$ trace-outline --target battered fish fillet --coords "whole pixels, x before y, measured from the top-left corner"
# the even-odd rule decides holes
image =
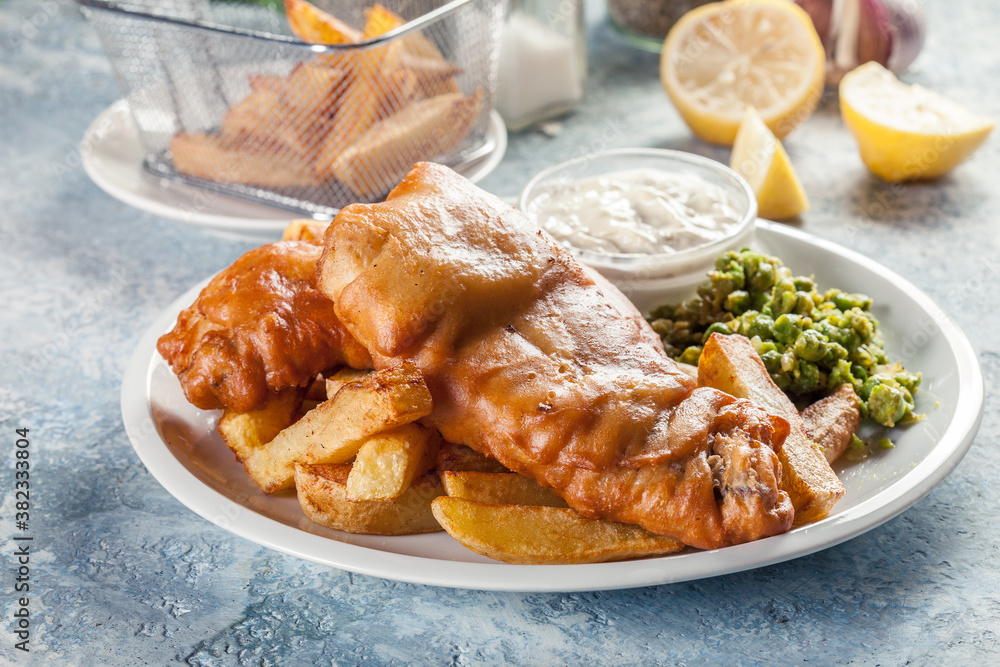
[[[478,189],[445,167],[421,162],[382,203],[344,207],[327,231],[317,287],[334,301],[341,321],[371,354],[377,369],[411,360],[422,372],[434,398],[434,411],[423,421],[439,429],[447,441],[464,444],[549,487],[584,516],[636,524],[700,548],[716,548],[788,531],[795,511],[780,485],[781,466],[775,454],[788,432],[787,421],[714,389],[701,388],[661,352],[632,316],[620,309],[566,251],[512,207]]]
[[[346,330],[337,318],[332,302],[315,288],[315,268],[323,248],[316,243],[283,240],[250,251],[212,279],[192,305],[180,313],[174,328],[158,340],[157,349],[177,375],[188,400],[200,409],[228,408],[239,413],[262,407],[276,391],[306,384],[320,372],[341,365],[370,369],[372,361],[366,350]]]

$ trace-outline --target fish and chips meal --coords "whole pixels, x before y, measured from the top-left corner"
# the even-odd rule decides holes
[[[814,285],[790,276],[776,259],[743,253],[725,257],[695,303],[655,312],[652,326],[622,294],[517,210],[442,165],[418,162],[381,203],[347,205],[330,224],[297,220],[281,240],[252,250],[214,278],[157,344],[191,402],[202,409],[221,409],[217,432],[264,494],[295,493],[308,519],[336,530],[385,536],[444,531],[478,554],[513,563],[586,563],[665,555],[688,549],[714,549],[774,536],[826,517],[846,491],[829,463],[852,445],[861,418],[882,415],[876,385],[906,388],[910,407],[916,386],[899,367],[884,372],[868,301],[858,295],[817,291]],[[805,364],[829,358],[838,362],[818,374],[806,404],[784,390],[804,383]],[[861,349],[873,357],[871,367],[856,359]],[[848,327],[858,328],[852,348]]]
[[[250,94],[227,109],[216,132],[180,132],[169,141],[174,168],[183,175],[209,181],[279,189],[317,187],[339,180],[359,200],[372,200],[386,194],[416,161],[438,158],[455,150],[469,134],[479,119],[486,93],[481,88],[464,95],[456,80],[463,70],[447,60],[427,36],[418,32],[371,46],[363,46],[404,25],[404,19],[378,3],[365,10],[365,24],[360,31],[302,0],[285,0],[286,12],[291,29],[304,43],[358,45],[358,49],[320,54],[295,65],[288,75],[254,74],[249,77]]]

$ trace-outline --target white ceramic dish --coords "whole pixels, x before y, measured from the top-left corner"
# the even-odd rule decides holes
[[[212,230],[262,240],[278,239],[290,219],[300,217],[290,211],[251,202],[154,176],[143,168],[145,153],[126,100],[118,100],[99,114],[87,129],[81,144],[82,163],[87,174],[104,191],[128,205],[159,216],[205,227]],[[494,111],[490,118],[489,134],[497,147],[488,154],[456,169],[473,182],[478,182],[493,170],[502,159],[507,147],[507,132],[502,120]]]
[[[862,463],[838,466],[848,492],[827,519],[765,540],[712,551],[690,552],[662,558],[588,565],[532,566],[503,564],[469,552],[444,533],[402,537],[355,536],[319,527],[305,519],[293,495],[266,497],[254,487],[214,431],[216,413],[197,410],[185,401],[178,382],[154,349],[157,337],[171,328],[179,311],[193,301],[202,285],[194,287],[161,313],[142,337],[127,367],[122,388],[122,412],[126,430],[140,459],[165,489],[200,516],[235,534],[290,555],[349,571],[408,582],[460,588],[515,591],[569,591],[623,588],[678,582],[746,570],[806,555],[855,537],[904,511],[938,484],[961,461],[976,434],[982,416],[984,392],[980,367],[968,340],[946,314],[907,281],[862,255],[781,225],[760,222],[755,245],[784,259],[794,272],[814,274],[820,286],[864,292],[875,299],[875,312],[883,325],[890,355],[924,374],[916,405],[928,418],[912,427],[895,431],[896,449],[881,451]]]

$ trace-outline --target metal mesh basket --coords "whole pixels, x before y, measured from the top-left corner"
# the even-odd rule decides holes
[[[132,0],[124,2],[77,0],[99,35],[126,96],[147,155],[145,168],[153,174],[321,218],[330,216],[347,203],[379,201],[416,161],[431,160],[455,167],[484,156],[496,147],[488,131],[494,99],[499,42],[506,0],[380,0],[380,5],[406,23],[380,36],[350,44],[307,45],[293,35],[279,0]],[[365,24],[366,4],[351,0],[315,0],[311,3],[359,31]]]

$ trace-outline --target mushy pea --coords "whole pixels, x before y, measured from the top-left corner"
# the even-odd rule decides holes
[[[711,333],[742,334],[751,340],[775,383],[794,399],[813,400],[826,395],[844,384],[851,384],[861,400],[861,414],[888,428],[915,418],[913,396],[920,382],[920,373],[912,374],[887,358],[877,320],[870,311],[872,303],[868,296],[830,289],[820,293],[812,277],[795,277],[779,259],[745,249],[726,253],[717,259],[715,270],[708,273],[708,281],[699,286],[695,297],[676,305],[663,305],[647,317],[653,329],[661,336],[668,355],[681,362],[697,364],[704,343]]]

